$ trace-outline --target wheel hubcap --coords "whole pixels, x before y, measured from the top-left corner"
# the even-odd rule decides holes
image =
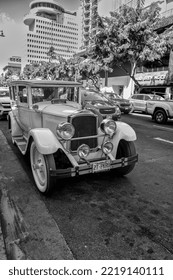
[[[159,122],[163,120],[163,116],[160,112],[160,114],[157,114],[157,121],[159,121]]]

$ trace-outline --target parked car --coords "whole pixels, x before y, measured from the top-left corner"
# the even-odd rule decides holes
[[[100,172],[110,172],[113,176],[115,172],[121,175],[125,175],[132,171],[138,159],[134,142],[136,138],[135,132],[128,124],[107,118],[98,123],[98,115],[86,109],[82,109],[81,96],[81,84],[76,82],[58,81],[19,80],[11,82],[10,89],[10,96],[15,106],[12,106],[12,110],[9,114],[8,123],[13,143],[15,143],[23,155],[29,154],[32,173],[35,181],[36,186],[41,193],[48,194],[53,187],[58,187],[60,178],[71,177]]]
[[[6,118],[8,114],[8,113],[11,109],[10,99],[9,94],[9,88],[7,87],[0,87],[0,119],[1,119],[5,117]]]
[[[117,104],[119,107],[122,113],[126,114],[130,113],[132,109],[132,105],[130,101],[127,99],[123,98],[119,95],[117,93],[111,92],[105,92],[104,94],[113,104]]]
[[[173,100],[169,99],[171,100],[151,100],[147,102],[147,113],[151,115],[153,120],[157,123],[160,124],[165,124],[168,120],[169,119],[173,119]]]
[[[164,98],[158,95],[154,94],[153,95],[151,94],[144,94],[138,93],[140,94],[134,94],[130,99],[131,104],[132,102],[132,108],[131,112],[138,111],[140,111],[146,113],[147,111],[147,101],[154,100],[161,100],[163,99],[164,101]]]
[[[116,121],[117,119],[118,121],[121,117],[121,113],[120,109],[118,105],[114,104],[105,97],[102,93],[95,90],[87,90],[84,88],[82,88],[81,93],[81,97],[83,108],[89,109],[90,110],[95,113],[96,113],[104,119],[104,118],[109,117]]]

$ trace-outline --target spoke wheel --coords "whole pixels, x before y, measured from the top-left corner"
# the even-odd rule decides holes
[[[54,180],[50,175],[50,168],[53,169],[55,169],[55,165],[53,155],[44,155],[42,154],[38,151],[34,141],[33,141],[30,148],[30,159],[31,167],[32,171],[36,186],[41,193],[48,194],[52,189],[54,185]]]

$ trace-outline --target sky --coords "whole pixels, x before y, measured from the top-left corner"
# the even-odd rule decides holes
[[[26,30],[27,27],[23,24],[23,16],[29,12],[29,5],[32,0],[0,0],[0,31],[3,30],[5,37],[0,37],[0,75],[2,72],[3,67],[7,65],[9,57],[13,56],[21,56],[24,51],[23,47]],[[72,11],[76,11],[79,6],[81,0],[58,0],[56,1],[66,9]]]

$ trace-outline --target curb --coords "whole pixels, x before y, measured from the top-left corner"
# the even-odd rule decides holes
[[[73,255],[59,229],[57,224],[48,211],[42,199],[40,194],[33,190],[34,187],[28,177],[17,158],[13,152],[1,130],[0,131],[0,210],[0,217],[4,242],[6,252],[3,252],[3,258],[10,260],[27,260],[25,259],[34,260],[74,260]]]

